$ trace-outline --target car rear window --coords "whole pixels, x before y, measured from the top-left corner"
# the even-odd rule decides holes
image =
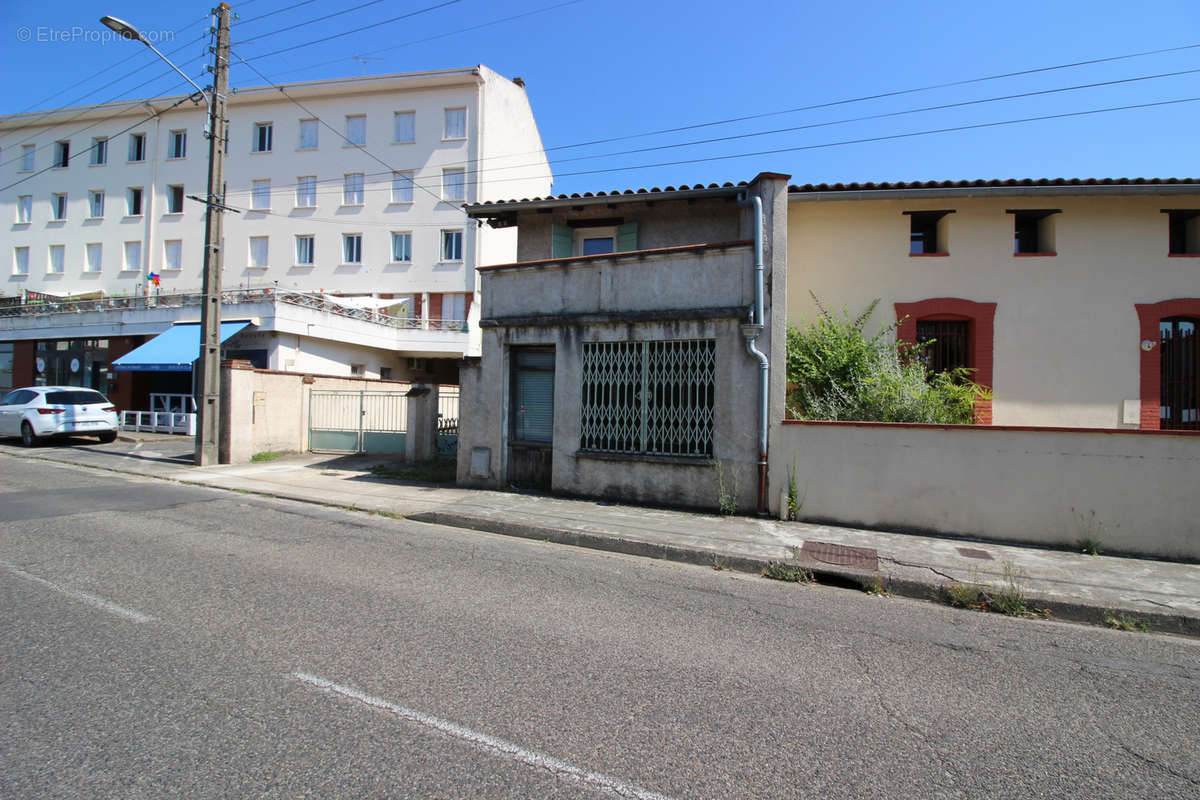
[[[107,399],[101,394],[94,391],[81,390],[77,391],[62,391],[48,392],[46,396],[47,402],[52,404],[75,405],[85,405],[107,403]]]

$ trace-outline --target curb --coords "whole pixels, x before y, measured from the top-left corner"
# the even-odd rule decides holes
[[[700,566],[707,566],[759,575],[773,559],[721,554],[706,550],[647,542],[566,529],[518,524],[495,519],[441,511],[429,511],[404,516],[407,520],[610,552]],[[1200,618],[1176,614],[1099,606],[1082,602],[1051,598],[1037,593],[1026,592],[1031,607],[1048,610],[1050,619],[1102,626],[1106,616],[1114,611],[1132,614],[1149,624],[1149,632],[1172,634],[1200,638]],[[835,567],[815,561],[803,561],[800,565],[810,570],[819,583],[861,590],[879,573]],[[887,576],[884,584],[889,594],[920,600],[942,603],[943,583]]]

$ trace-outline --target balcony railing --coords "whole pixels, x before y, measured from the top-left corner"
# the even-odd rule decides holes
[[[466,320],[392,316],[377,308],[360,307],[339,302],[339,298],[327,295],[265,288],[229,290],[221,292],[222,306],[268,302],[279,303],[316,310],[325,313],[385,326],[390,328],[455,332],[467,332]],[[101,311],[124,311],[202,306],[205,297],[201,292],[189,293],[169,293],[141,296],[107,296],[95,298],[49,298],[45,295],[27,298],[17,302],[18,298],[11,298],[9,303],[0,303],[0,318],[70,314]]]

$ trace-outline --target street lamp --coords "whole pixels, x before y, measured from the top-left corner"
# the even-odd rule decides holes
[[[222,1],[214,11],[217,18],[216,46],[213,50],[213,88],[204,90],[174,64],[131,24],[111,16],[101,17],[100,22],[123,38],[143,43],[189,83],[207,101],[209,149],[205,223],[205,245],[203,265],[203,285],[204,303],[201,310],[201,334],[198,383],[200,392],[194,462],[198,467],[218,463],[220,459],[220,333],[222,212],[228,208],[224,204],[224,153],[227,131],[225,104],[228,86],[230,6]]]

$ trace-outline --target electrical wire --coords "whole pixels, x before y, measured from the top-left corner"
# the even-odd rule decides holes
[[[384,2],[386,0],[368,0],[368,2],[319,17],[244,39],[239,42],[239,46],[244,46],[256,41],[290,31],[349,13]]]

